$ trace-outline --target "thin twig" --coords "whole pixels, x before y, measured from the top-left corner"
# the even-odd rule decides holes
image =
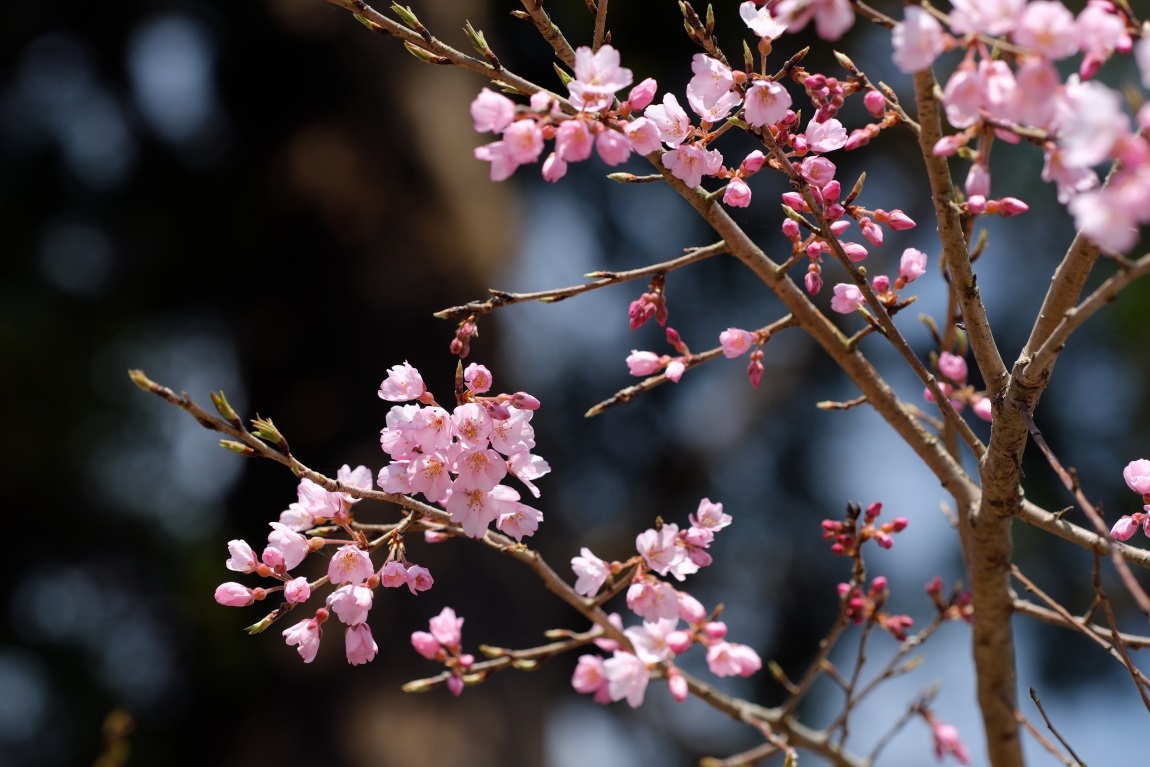
[[[436,318],[451,320],[461,319],[470,315],[483,316],[503,306],[532,301],[552,303],[577,295],[608,286],[672,271],[708,258],[728,252],[724,242],[719,242],[711,245],[692,249],[683,256],[663,262],[636,269],[617,272],[594,272],[584,275],[595,280],[584,284],[528,293],[514,293],[491,289],[492,297],[484,301],[473,301],[464,305],[447,308],[435,313]]]
[[[1085,763],[1081,760],[1068,743],[1054,726],[1046,713],[1044,708],[1034,688],[1028,688],[1029,694],[1038,709],[1048,728],[1068,752],[1071,758],[1081,767],[1086,767]]]

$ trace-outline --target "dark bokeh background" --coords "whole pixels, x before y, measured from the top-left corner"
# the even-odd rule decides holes
[[[381,593],[371,615],[381,654],[370,667],[348,668],[334,633],[309,666],[273,631],[250,639],[239,631],[264,613],[220,608],[211,600],[231,537],[262,543],[269,522],[295,498],[295,480],[277,466],[246,462],[214,446],[219,439],[127,382],[129,366],[202,400],[222,387],[242,414],[273,416],[305,463],[332,474],[342,463],[382,466],[376,435],[387,409],[374,393],[387,368],[407,358],[445,395],[454,366],[446,348],[454,329],[430,313],[481,296],[486,286],[531,290],[578,282],[591,269],[636,267],[711,241],[666,189],[609,185],[597,160],[577,167],[555,188],[521,168],[515,184],[489,184],[466,109],[482,82],[467,73],[420,65],[395,42],[370,35],[341,10],[310,0],[226,4],[126,1],[114,4],[8,3],[0,11],[0,385],[8,531],[0,609],[0,766],[89,764],[102,752],[101,723],[113,710],[132,715],[131,764],[533,765],[675,763],[755,745],[755,737],[693,705],[674,707],[656,682],[642,711],[598,709],[569,690],[570,657],[530,675],[503,675],[453,701],[443,692],[406,697],[398,685],[436,670],[413,653],[405,638],[448,603],[466,617],[466,642],[526,647],[550,627],[584,628],[520,567],[459,541],[410,551],[436,575],[436,588],[418,597]],[[927,618],[920,585],[935,572],[955,577],[958,560],[934,484],[868,413],[824,414],[813,403],[854,394],[807,340],[784,334],[770,342],[764,386],[752,393],[738,362],[715,364],[589,423],[579,414],[629,382],[622,359],[632,347],[664,351],[658,330],[626,331],[626,306],[643,288],[637,284],[548,307],[516,307],[483,324],[472,357],[494,369],[498,389],[529,389],[545,402],[534,423],[553,474],[540,481],[547,520],[534,542],[561,570],[582,544],[621,559],[656,515],[682,524],[704,494],[725,503],[738,522],[715,549],[720,564],[687,584],[708,605],[724,600],[733,635],[796,674],[834,611],[833,584],[847,575],[818,539],[818,522],[850,501],[879,500],[913,520],[889,573],[905,577],[903,609]],[[1135,511],[1118,475],[1124,462],[1145,455],[1146,291],[1104,316],[1092,341],[1067,352],[1042,428],[1108,508]],[[982,284],[1008,356],[1019,346],[1070,224],[1035,177],[1042,159],[1022,152],[1019,164],[996,164],[996,191],[1034,201],[1031,216],[995,226]],[[696,350],[710,347],[726,326],[757,327],[779,316],[777,304],[732,262],[715,259],[668,280],[672,322]],[[527,24],[507,19],[504,3],[465,1],[415,6],[425,24],[463,49],[462,20],[471,19],[509,66],[548,83],[552,57]],[[618,4],[611,27],[629,67],[681,93],[693,50],[672,10]],[[1086,645],[1050,629],[1020,650],[1029,680],[1070,701],[1093,701],[1092,689],[1124,705],[1113,669],[1084,660],[1071,668],[1062,659]],[[836,158],[844,180],[868,170],[867,202],[929,220],[905,135],[880,138],[867,156]],[[1028,572],[1080,608],[1089,602],[1089,558],[1020,531]],[[937,678],[948,680],[940,707],[976,742],[960,627],[934,656],[947,662],[884,704],[887,715]],[[753,208],[736,215],[763,244],[781,253],[775,202],[783,184],[760,176]],[[849,49],[875,78],[898,82],[879,35],[856,29]],[[582,2],[548,3],[576,45],[588,43],[590,21]],[[898,237],[874,255],[875,269],[891,269],[903,246],[933,250],[925,230]],[[720,14],[720,38],[735,57],[740,33],[732,6]],[[917,765],[928,747],[924,728],[909,729],[904,763]],[[772,701],[779,692],[765,679],[724,687]],[[923,311],[935,311],[942,290],[937,277],[920,288]],[[815,697],[810,713],[818,720],[837,700],[830,690]],[[924,354],[930,339],[908,316],[903,326]],[[1035,500],[1065,506],[1057,489],[1037,487]],[[894,374],[905,397],[917,397],[913,380]],[[1042,485],[1050,473],[1038,462],[1027,473]],[[809,68],[833,72],[827,59],[811,58]],[[895,362],[876,341],[879,364]]]

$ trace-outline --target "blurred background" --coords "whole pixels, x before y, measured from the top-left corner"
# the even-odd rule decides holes
[[[381,652],[371,665],[350,669],[334,632],[308,666],[274,629],[253,638],[242,633],[264,610],[220,608],[211,597],[234,537],[262,546],[270,522],[295,499],[296,480],[279,466],[241,460],[181,412],[135,389],[125,372],[132,367],[203,402],[222,388],[241,415],[273,417],[303,462],[332,475],[341,464],[383,466],[377,435],[388,407],[375,393],[388,368],[408,359],[446,401],[455,364],[447,349],[455,328],[431,312],[482,297],[486,288],[533,290],[579,283],[589,270],[636,268],[715,241],[667,188],[612,185],[598,159],[578,165],[555,187],[523,167],[510,183],[490,184],[466,107],[485,82],[465,72],[419,64],[394,41],[369,34],[344,11],[317,1],[62,3],[0,6],[0,385],[8,535],[0,594],[0,765],[7,767],[126,763],[140,765],[586,765],[683,764],[756,746],[756,736],[693,702],[676,705],[656,681],[643,708],[598,707],[569,688],[575,657],[560,658],[531,674],[503,674],[453,700],[445,691],[405,696],[399,685],[438,670],[411,651],[407,637],[448,604],[465,618],[465,645],[533,646],[548,628],[586,628],[521,567],[460,541],[408,549],[437,579],[429,593],[379,593],[370,621]],[[745,360],[712,362],[628,405],[587,421],[585,409],[631,383],[623,360],[632,348],[668,352],[660,328],[627,329],[627,306],[646,286],[636,282],[549,306],[514,306],[482,321],[470,358],[493,369],[497,391],[529,390],[544,402],[534,421],[539,448],[554,470],[540,482],[545,523],[532,541],[562,574],[583,545],[605,558],[625,558],[656,516],[681,525],[707,495],[736,519],[712,549],[717,563],[684,584],[709,607],[722,600],[731,635],[796,676],[831,622],[847,567],[820,539],[819,523],[855,500],[912,520],[892,551],[871,558],[871,572],[891,577],[894,608],[927,623],[932,609],[921,588],[933,575],[960,578],[960,560],[939,487],[867,409],[824,413],[814,403],[857,395],[807,338],[785,331],[766,346],[766,376],[757,392],[746,383]],[[1040,410],[1039,426],[1111,519],[1139,509],[1120,478],[1127,461],[1150,456],[1145,389],[1150,328],[1146,286],[1137,286],[1070,346]],[[1039,183],[1040,153],[997,152],[993,193],[1025,198],[1030,214],[989,224],[992,246],[977,268],[1004,356],[1014,358],[1072,227],[1052,191]],[[1144,726],[1138,698],[1118,666],[1070,632],[1018,622],[1021,686],[1036,686],[1063,733],[1086,760],[1122,764],[1119,729]],[[670,322],[696,351],[713,347],[725,327],[760,328],[783,311],[732,259],[716,258],[668,277]],[[886,687],[852,726],[852,742],[864,753],[920,692],[940,683],[937,711],[980,753],[965,626],[951,625],[927,645],[924,667]],[[895,270],[903,247],[921,247],[937,262],[925,184],[907,134],[891,131],[862,153],[834,158],[845,185],[867,171],[863,205],[903,209],[924,226],[894,234],[867,261],[872,273]],[[412,6],[437,36],[466,51],[462,23],[470,19],[509,67],[556,89],[550,50],[506,2],[459,0]],[[609,25],[625,66],[682,96],[694,52],[674,8],[618,3]],[[1089,555],[1020,527],[1016,533],[1023,570],[1077,611],[1092,598]],[[754,205],[733,214],[776,259],[788,248],[778,229],[780,181],[764,173],[754,180]],[[890,63],[887,34],[859,23],[841,44],[873,79],[908,85]],[[943,310],[943,281],[933,269],[900,323],[923,356],[932,345],[916,314]],[[888,748],[881,764],[918,765],[928,760],[929,730],[916,720]],[[592,18],[579,0],[551,0],[547,5],[574,45],[589,44]],[[1070,504],[1043,463],[1028,463],[1029,497],[1054,509]],[[903,396],[919,402],[919,387],[877,338],[865,346]],[[744,30],[733,2],[717,10],[719,40],[736,60]],[[718,685],[771,704],[781,693],[766,675]],[[803,711],[816,727],[833,718],[840,695],[820,686]],[[776,44],[780,60],[812,40],[807,31]],[[723,147],[732,166],[753,146],[734,137]],[[393,510],[362,505],[361,520],[392,521]],[[811,55],[807,68],[836,75],[830,55]],[[1114,83],[1133,82],[1132,70],[1116,62],[1106,72]],[[880,660],[895,644],[877,636],[869,653]],[[843,121],[857,127],[866,116],[850,104]],[[849,663],[856,645],[848,638],[836,662]],[[706,673],[696,649],[682,666]]]

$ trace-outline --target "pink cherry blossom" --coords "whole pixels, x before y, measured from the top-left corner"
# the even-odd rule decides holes
[[[475,363],[470,363],[464,371],[464,378],[465,384],[468,390],[476,394],[481,394],[489,391],[492,385],[492,375],[489,369],[482,365]]]
[[[705,54],[699,53],[693,56],[692,63],[692,70],[694,75],[687,88],[688,99],[692,104],[697,103],[701,106],[708,106],[712,105],[729,92],[734,84],[734,78],[731,69],[721,62]]]
[[[706,529],[715,532],[723,529],[731,524],[733,517],[723,512],[723,503],[713,503],[707,498],[702,498],[696,512],[688,517],[693,527]]]
[[[504,141],[497,141],[474,148],[473,154],[476,159],[491,163],[489,174],[491,181],[496,182],[505,180],[511,176],[520,164],[511,158]]]
[[[434,636],[428,632],[416,631],[411,635],[411,641],[414,648],[419,654],[429,660],[437,660],[441,650],[441,646]]]
[[[721,333],[719,338],[723,353],[726,358],[734,358],[740,356],[748,351],[754,343],[754,337],[750,332],[740,329],[731,327]]]
[[[838,40],[854,24],[854,13],[849,0],[781,0],[774,9],[775,17],[787,24],[787,31],[798,32],[814,17],[818,36],[825,40]]]
[[[458,648],[461,644],[461,631],[464,619],[457,617],[453,609],[446,606],[437,616],[430,619],[429,624],[431,635],[443,646],[449,648]]]
[[[480,488],[456,482],[446,504],[446,509],[453,522],[460,525],[467,536],[478,539],[484,535],[488,527],[498,516],[498,509],[489,492]]]
[[[342,584],[347,583],[358,584],[370,577],[374,569],[367,553],[353,545],[344,545],[332,556],[328,569],[329,580],[334,584]]]
[[[607,678],[610,699],[614,701],[626,699],[630,707],[636,708],[642,704],[648,682],[648,670],[645,664],[633,654],[617,650],[612,657],[604,662],[604,673]]]
[[[308,539],[279,522],[269,523],[273,530],[268,537],[269,545],[274,547],[281,552],[284,558],[284,565],[287,570],[293,569],[305,558],[309,551],[309,543]]]
[[[217,603],[224,606],[229,606],[240,607],[252,604],[255,600],[251,589],[238,583],[232,582],[226,582],[217,587],[214,594],[214,598]]]
[[[936,721],[931,721],[932,731],[934,742],[936,758],[942,760],[946,754],[953,755],[961,764],[966,765],[970,764],[970,756],[965,746],[961,741],[957,730],[954,726]]]
[[[720,677],[733,676],[751,676],[761,668],[761,659],[752,649],[744,645],[722,641],[717,641],[710,644],[707,649],[706,658],[709,668],[713,674]]]
[[[624,134],[630,142],[633,150],[637,153],[645,156],[661,148],[662,141],[660,132],[656,123],[648,117],[641,116],[625,124],[623,128]]]
[[[725,189],[723,199],[723,203],[733,207],[748,207],[750,203],[752,194],[750,188],[742,178],[738,177],[734,177],[728,183]],[[674,175],[679,175],[677,170]]]
[[[913,248],[906,248],[903,253],[900,260],[899,277],[905,283],[911,283],[926,272],[927,255],[921,251]]]
[[[835,178],[836,167],[832,161],[820,156],[812,156],[804,159],[798,166],[799,174],[816,188],[823,189]]]
[[[494,92],[487,88],[483,88],[470,105],[470,111],[474,124],[474,129],[478,132],[489,132],[500,133],[511,123],[515,116],[515,103],[506,96]]]
[[[584,119],[572,119],[564,122],[556,129],[555,144],[555,151],[559,158],[567,162],[576,162],[585,160],[590,157],[594,147],[594,142],[587,123]]]
[[[492,419],[485,409],[479,404],[472,402],[458,406],[454,411],[451,418],[456,435],[464,448],[485,447],[492,429]]]
[[[662,525],[661,529],[649,529],[638,535],[636,539],[636,550],[644,559],[649,569],[665,576],[668,571],[683,555],[682,549],[677,546],[678,534],[678,526],[672,523]]]
[[[586,547],[581,547],[580,556],[571,558],[571,566],[577,577],[575,591],[581,595],[590,597],[596,595],[610,575],[610,566],[605,561],[598,558]]]
[[[644,621],[642,626],[629,628],[624,632],[630,640],[638,658],[645,663],[657,663],[672,658],[672,652],[668,644],[668,635],[674,631],[678,623],[678,617],[653,621]]]
[[[544,179],[549,182],[555,183],[567,173],[567,163],[559,157],[556,152],[551,152],[545,160],[542,166],[541,172]]]
[[[632,70],[620,66],[620,57],[618,51],[609,45],[604,45],[595,51],[586,46],[575,49],[575,79],[568,84],[572,104],[587,111],[598,111],[609,106],[615,93],[631,84],[633,80]]]
[[[346,657],[350,665],[360,665],[371,661],[377,655],[378,647],[372,636],[369,626],[365,623],[347,627],[345,634],[345,643]]]
[[[1096,82],[1077,83],[1072,80],[1065,88],[1057,106],[1056,124],[1062,164],[1071,168],[1083,168],[1097,165],[1107,158],[1118,139],[1129,132],[1129,121],[1122,109],[1121,96],[1108,87]]]
[[[649,375],[661,369],[663,363],[661,357],[651,352],[632,350],[632,352],[626,359],[630,374],[636,376],[644,376]]]
[[[1150,89],[1150,37],[1146,37],[1139,41],[1134,47],[1134,54],[1135,60],[1140,72],[1142,83],[1144,88]]]
[[[947,119],[953,126],[960,129],[971,126],[980,119],[979,110],[982,106],[983,94],[977,71],[973,64],[968,61],[961,64],[949,78],[943,92],[943,98]],[[934,152],[938,153],[937,145]]]
[[[652,78],[647,78],[632,88],[628,95],[627,101],[632,111],[639,111],[645,109],[652,101],[657,92],[657,82]]]
[[[236,572],[247,573],[252,572],[258,563],[255,554],[249,544],[242,540],[234,539],[227,543],[230,556],[225,563],[226,568]]]
[[[1143,495],[1150,495],[1150,460],[1144,459],[1138,459],[1127,464],[1123,471],[1123,477],[1130,489],[1136,493]]]
[[[822,122],[816,122],[812,119],[804,134],[807,143],[810,150],[815,152],[824,153],[842,148],[846,144],[847,136],[844,126],[836,119],[832,118]]]
[[[954,383],[961,386],[966,380],[968,373],[967,363],[963,357],[946,352],[942,352],[939,357],[938,364],[938,368],[940,373]]]
[[[1070,56],[1077,52],[1079,35],[1074,16],[1062,3],[1051,0],[1032,0],[1023,10],[1011,35],[1014,42],[1018,45],[1049,60],[1059,60]]]
[[[539,524],[543,518],[542,512],[525,504],[519,502],[519,494],[511,488],[500,484],[494,489],[493,494],[499,502],[498,518],[496,524],[500,531],[518,541],[525,537],[533,535],[538,529]]]
[[[1119,519],[1115,524],[1110,532],[1111,537],[1116,540],[1123,541],[1127,540],[1136,533],[1140,525],[1135,516],[1127,515]]]
[[[632,150],[630,141],[624,134],[614,130],[602,130],[595,139],[595,148],[601,160],[609,166],[616,166],[625,162],[628,158]]]
[[[319,648],[322,632],[319,621],[315,618],[310,618],[302,621],[286,629],[282,633],[288,646],[297,646],[299,654],[305,663],[309,663],[313,661]]]
[[[378,395],[382,399],[394,402],[401,402],[419,399],[427,391],[419,372],[406,361],[402,365],[394,366],[388,370],[388,376],[381,384]]]
[[[739,170],[746,175],[757,173],[766,162],[766,155],[762,152],[758,150],[754,150],[746,156],[740,165]]]
[[[682,145],[667,152],[662,155],[662,164],[677,178],[681,179],[688,187],[695,187],[700,184],[704,175],[713,176],[722,168],[723,161],[722,154],[717,150],[708,150],[695,145]]]
[[[892,33],[893,51],[893,61],[902,72],[912,74],[929,68],[933,62],[945,49],[945,37],[941,24],[933,16],[918,5],[908,5],[905,10],[904,21],[896,24]],[[885,99],[880,92],[871,91],[866,95],[876,94],[875,104],[885,110]],[[882,115],[882,111],[876,112],[872,109],[872,114]]]
[[[412,565],[406,568],[405,577],[405,582],[412,594],[417,594],[420,592],[428,590],[434,585],[434,579],[427,568],[417,565]]]
[[[740,17],[751,31],[761,38],[776,39],[786,31],[787,24],[773,17],[768,7],[758,7],[753,0],[747,0],[739,5]]]
[[[852,313],[865,304],[865,298],[859,288],[852,284],[839,283],[834,286],[834,296],[832,299],[831,307],[835,312],[847,314]]]
[[[671,585],[649,576],[644,576],[635,579],[629,587],[626,596],[627,607],[637,615],[647,620],[671,619],[677,616],[678,610],[677,592]]]
[[[785,118],[792,102],[789,92],[780,84],[769,80],[757,79],[746,92],[745,99],[744,117],[751,126],[758,128],[777,123]]]
[[[658,130],[662,142],[671,147],[677,147],[687,138],[692,126],[687,114],[673,94],[669,93],[664,96],[662,105],[655,105],[647,107],[644,111],[644,116],[653,122]]]
[[[604,704],[610,701],[609,685],[602,657],[597,655],[583,655],[578,660],[572,679],[572,687],[581,694],[594,694],[594,699],[597,703]]]
[[[310,585],[306,577],[298,577],[285,584],[284,590],[286,601],[294,604],[306,602],[311,596]]]
[[[973,398],[972,409],[976,416],[985,421],[992,422],[993,410],[991,401],[987,396]]]
[[[348,584],[335,590],[327,596],[326,602],[329,608],[336,614],[340,621],[348,625],[356,625],[365,621],[372,605],[373,599],[373,591],[365,586]]]
[[[396,560],[389,560],[381,569],[379,574],[382,585],[387,588],[397,588],[406,584],[407,580],[406,566],[402,563]]]
[[[1089,2],[1076,19],[1078,43],[1081,50],[1087,54],[1086,59],[1092,60],[1095,67],[1107,59],[1118,49],[1125,49],[1132,43],[1126,28],[1126,21],[1123,15],[1117,12],[1112,4]],[[1083,66],[1089,66],[1088,62],[1084,61]]]
[[[978,33],[994,36],[1005,34],[1014,28],[1025,5],[1027,0],[952,0],[951,27],[957,34]]]
[[[507,155],[511,161],[517,164],[529,164],[535,162],[542,152],[544,145],[542,132],[535,120],[520,120],[511,124],[503,133],[503,144]]]

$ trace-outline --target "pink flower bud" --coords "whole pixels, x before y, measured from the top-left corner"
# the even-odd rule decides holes
[[[408,587],[413,594],[430,589],[434,583],[434,580],[427,568],[417,565],[413,565],[407,568],[405,580]]]
[[[884,576],[877,576],[872,582],[871,589],[872,593],[881,593],[887,591],[888,585],[888,579]]]
[[[521,410],[536,410],[541,407],[541,403],[537,398],[525,392],[520,391],[511,396],[510,405]]]
[[[804,286],[809,295],[817,295],[821,290],[823,283],[820,272],[815,271],[808,271],[804,276]]]
[[[838,200],[841,194],[841,184],[837,179],[827,182],[821,189],[823,199],[828,202],[834,202]]]
[[[232,582],[226,582],[217,587],[214,594],[215,601],[224,606],[229,606],[240,607],[250,605],[255,601],[252,594],[252,590],[238,583]]]
[[[664,372],[667,379],[675,383],[679,382],[685,370],[685,364],[682,359],[675,359],[668,363]]]
[[[857,262],[867,258],[868,252],[862,244],[852,243],[843,243],[842,247],[845,253],[852,262]]]
[[[1005,217],[1009,217],[1023,213],[1029,210],[1029,206],[1019,199],[1012,197],[1005,197],[998,201],[998,210],[999,214]]]
[[[740,207],[744,208],[749,206],[751,201],[751,191],[746,182],[739,178],[734,178],[729,181],[722,200],[723,203],[731,207]]]
[[[910,283],[925,273],[927,257],[926,254],[913,248],[906,248],[900,260],[899,278],[905,283]]]
[[[749,380],[753,388],[758,388],[765,370],[762,362],[763,353],[760,349],[752,352],[749,364],[747,370]]]
[[[627,101],[632,111],[640,111],[646,108],[652,101],[657,92],[657,83],[655,79],[651,78],[647,78],[632,88],[628,95]]]
[[[807,256],[812,259],[818,258],[823,253],[823,243],[816,241],[811,241],[806,247]]]
[[[750,153],[742,162],[740,166],[740,171],[748,175],[758,172],[766,161],[766,156],[760,150],[755,150]]]
[[[888,533],[878,531],[875,535],[875,539],[879,546],[884,549],[890,549],[893,545],[893,540]]]
[[[959,356],[946,352],[941,352],[938,363],[938,369],[941,374],[957,385],[962,385],[966,380],[968,373],[968,369],[965,359]]]
[[[864,236],[871,244],[877,247],[882,245],[883,241],[883,230],[868,219],[864,218],[860,222],[861,229]]]
[[[800,233],[800,229],[798,223],[790,218],[786,218],[783,222],[782,227],[782,231],[786,237],[792,240],[797,240]]]
[[[984,164],[976,163],[971,166],[965,182],[965,190],[968,197],[978,196],[985,197],[989,195],[990,191],[990,174],[988,169]]]
[[[927,594],[933,597],[937,597],[941,596],[943,589],[943,582],[940,576],[935,575],[926,585],[925,590]]]
[[[689,694],[689,689],[685,679],[680,673],[671,673],[668,677],[669,690],[674,700],[678,702],[682,702],[686,700]]]
[[[299,603],[306,602],[310,597],[310,585],[305,577],[298,577],[285,584],[285,597],[287,602],[292,603]]]
[[[890,226],[892,230],[899,231],[910,229],[915,227],[916,223],[900,209],[896,209],[887,213],[887,219],[886,223]]]
[[[464,680],[459,676],[453,675],[448,678],[446,683],[449,690],[454,696],[459,697],[464,689]]]
[[[992,404],[989,398],[985,397],[978,397],[973,400],[972,409],[976,416],[985,421],[992,422]]]
[[[690,634],[686,631],[678,630],[668,633],[665,640],[668,649],[677,654],[681,654],[689,650],[692,644]]]
[[[806,202],[801,195],[795,192],[787,192],[782,195],[782,199],[784,204],[796,211],[803,212],[809,212]]]
[[[841,205],[837,203],[834,203],[827,207],[825,211],[827,218],[833,221],[842,218],[845,213],[845,208]]]
[[[702,604],[692,596],[685,592],[679,591],[676,595],[678,606],[678,613],[680,618],[688,623],[696,623],[702,621],[706,616],[706,611]]]
[[[628,366],[630,374],[636,376],[644,376],[652,374],[662,367],[663,361],[661,357],[651,352],[633,350],[631,354],[625,360]]]
[[[841,219],[830,224],[831,231],[835,236],[839,236],[849,228],[851,223],[849,219]]]
[[[882,502],[872,502],[865,510],[864,515],[867,522],[871,522],[881,514],[882,508]]]
[[[878,275],[872,279],[872,288],[877,293],[884,293],[890,290],[890,280],[888,276],[884,275]]]
[[[849,594],[851,590],[851,586],[846,583],[839,583],[836,588],[837,592],[841,599],[845,597]]]
[[[553,151],[545,160],[542,166],[542,176],[546,181],[554,183],[561,179],[567,173],[567,162],[562,159]],[[458,353],[453,349],[453,353]]]
[[[934,146],[932,152],[936,156],[951,156],[962,146],[966,144],[966,137],[962,134],[953,134],[955,135],[946,136],[939,140]]]
[[[886,100],[882,93],[874,90],[869,90],[864,97],[864,105],[868,112],[877,117],[881,117],[885,113],[886,105]]]
[[[704,628],[704,632],[709,638],[717,640],[723,638],[726,634],[728,629],[725,623],[721,621],[708,622]]]
[[[971,195],[967,202],[967,206],[971,214],[976,215],[980,215],[985,212],[987,206],[985,197],[980,195]]]

